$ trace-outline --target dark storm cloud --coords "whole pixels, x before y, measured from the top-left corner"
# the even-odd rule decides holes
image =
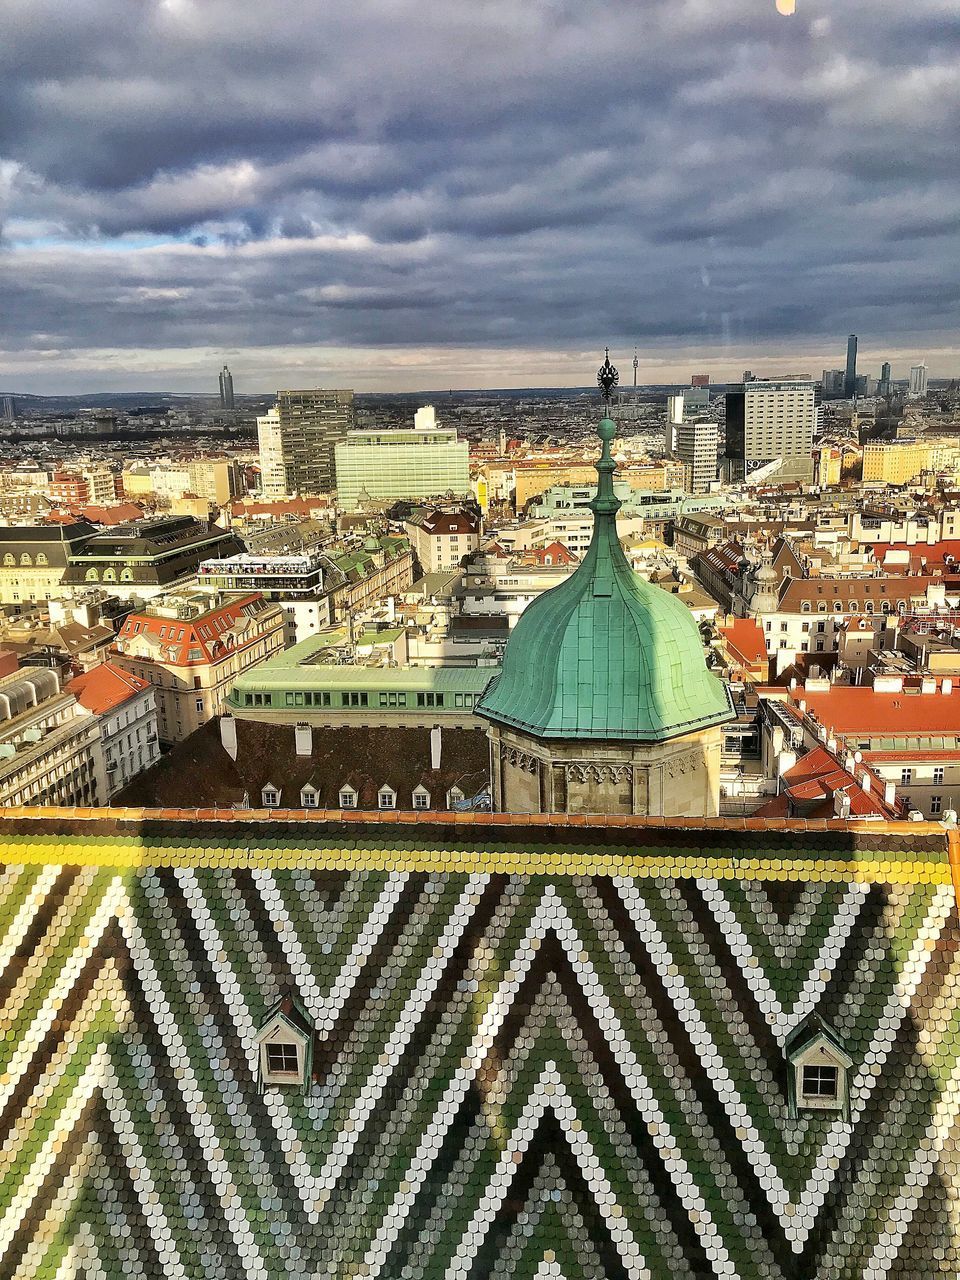
[[[693,342],[735,351],[737,344],[863,332],[889,338],[955,330],[960,233],[956,141],[960,133],[960,20],[953,0],[798,0],[794,18],[778,17],[772,0],[495,0],[459,5],[443,0],[359,0],[345,7],[314,0],[6,0],[0,55],[5,107],[0,116],[0,271],[5,298],[0,343],[8,352],[118,348],[340,346],[594,346],[601,336],[658,347]]]

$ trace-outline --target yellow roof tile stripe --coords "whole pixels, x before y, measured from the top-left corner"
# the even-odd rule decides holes
[[[565,875],[770,880],[912,884],[951,884],[951,865],[946,861],[898,859],[880,856],[864,859],[835,859],[678,856],[667,851],[653,855],[571,852],[524,852],[513,850],[447,850],[399,848],[395,846],[341,848],[302,845],[268,849],[230,844],[145,843],[124,839],[66,838],[44,840],[0,838],[0,862],[10,865],[48,865],[95,866],[120,871],[144,867],[306,869],[324,870],[485,873],[533,875]]]

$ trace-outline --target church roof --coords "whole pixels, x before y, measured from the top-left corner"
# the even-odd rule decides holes
[[[914,1280],[960,1275],[955,1189],[960,1183],[960,1046],[957,974],[960,934],[951,866],[960,853],[958,834],[929,823],[671,822],[544,815],[379,813],[361,816],[7,808],[0,836],[0,977],[4,1022],[0,1128],[7,1230],[1,1245],[5,1276],[123,1280],[288,1280],[307,1276],[481,1280],[660,1280],[850,1280],[867,1276]],[[846,1079],[849,1113],[791,1112],[788,1065],[814,1020],[835,1032],[851,1062]],[[307,1088],[266,1088],[257,1080],[257,1034],[288,994],[315,1037]]]
[[[724,685],[706,668],[701,638],[693,616],[680,598],[642,580],[631,569],[617,537],[616,516],[621,504],[613,493],[614,462],[609,448],[617,427],[606,417],[597,430],[603,442],[597,494],[590,505],[594,513],[594,537],[579,567],[564,582],[531,602],[520,618],[506,648],[501,676],[488,688],[476,711],[482,716],[544,738],[658,741],[724,722],[733,716]]]

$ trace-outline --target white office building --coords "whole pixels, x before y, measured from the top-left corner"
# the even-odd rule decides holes
[[[335,449],[338,505],[347,512],[369,504],[385,506],[402,499],[420,501],[443,498],[463,498],[471,493],[468,444],[458,439],[456,429],[438,426],[432,405],[417,410],[413,429],[352,430]]]

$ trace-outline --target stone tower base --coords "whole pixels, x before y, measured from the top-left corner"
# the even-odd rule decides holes
[[[716,726],[658,743],[568,741],[536,738],[492,723],[487,731],[490,742],[493,807],[499,812],[634,815],[657,817],[718,817],[721,729]]]

